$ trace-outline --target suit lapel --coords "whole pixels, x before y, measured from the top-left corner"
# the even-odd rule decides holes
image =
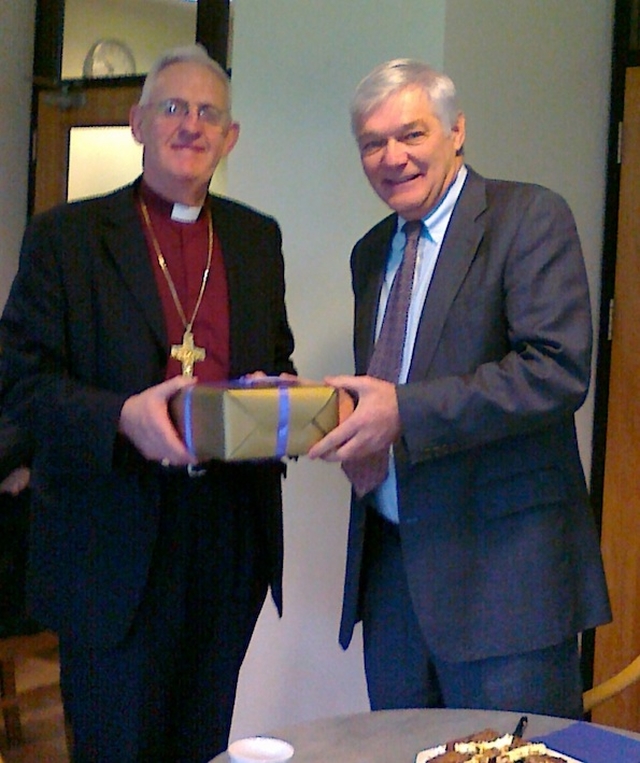
[[[469,168],[469,173],[449,223],[426,299],[416,338],[409,375],[409,381],[425,379],[450,308],[476,254],[484,233],[482,214],[486,208],[485,180]]]
[[[229,313],[230,367],[230,374],[233,378],[237,373],[237,369],[243,365],[240,361],[245,343],[243,336],[245,332],[243,317],[246,313],[247,301],[252,298],[246,287],[246,280],[243,276],[242,270],[243,256],[243,239],[233,215],[233,207],[226,204],[224,199],[210,195],[210,201],[215,232],[220,242],[227,281]]]
[[[166,347],[167,339],[162,306],[155,282],[155,277],[149,261],[146,242],[138,214],[134,197],[134,186],[128,186],[109,197],[106,204],[102,208],[99,229],[106,253],[113,259],[132,298],[139,306],[161,346]]]

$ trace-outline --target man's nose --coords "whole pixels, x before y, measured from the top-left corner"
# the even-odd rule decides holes
[[[191,132],[199,132],[201,128],[198,106],[189,104],[188,109],[185,109],[185,112],[181,121],[181,125],[182,129],[186,129]]]
[[[388,164],[397,165],[406,163],[407,159],[407,153],[406,148],[402,142],[393,139],[389,139],[386,144],[384,150],[384,161]]]

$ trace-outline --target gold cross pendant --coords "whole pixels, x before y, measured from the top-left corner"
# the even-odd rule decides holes
[[[171,345],[171,357],[179,361],[182,365],[182,375],[193,377],[194,366],[195,362],[204,360],[206,354],[204,348],[195,346],[192,331],[185,330],[182,340],[182,345]]]

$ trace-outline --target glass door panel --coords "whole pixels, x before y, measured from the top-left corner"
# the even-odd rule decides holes
[[[69,165],[67,184],[67,199],[71,201],[108,192],[129,183],[140,174],[142,165],[142,147],[134,141],[129,127],[73,127],[70,132]]]
[[[146,74],[152,62],[162,50],[179,45],[192,44],[196,37],[197,3],[190,0],[65,0],[62,66],[62,80],[71,80],[86,77],[106,77],[140,75]]]

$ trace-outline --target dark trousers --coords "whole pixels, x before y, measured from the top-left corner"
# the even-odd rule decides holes
[[[239,671],[268,587],[249,507],[220,505],[211,476],[196,478],[170,474],[165,479],[160,531],[147,589],[127,639],[111,650],[90,649],[67,638],[60,639],[61,679],[65,709],[74,732],[74,763],[131,763],[151,760],[155,763],[205,763],[227,747]]]
[[[418,623],[407,585],[398,530],[371,511],[367,519],[363,580],[362,605],[365,669],[370,702],[373,710],[419,707],[442,707],[511,710],[574,718],[582,717],[582,688],[577,637],[542,650],[469,662],[452,663],[440,659],[431,652]]]

